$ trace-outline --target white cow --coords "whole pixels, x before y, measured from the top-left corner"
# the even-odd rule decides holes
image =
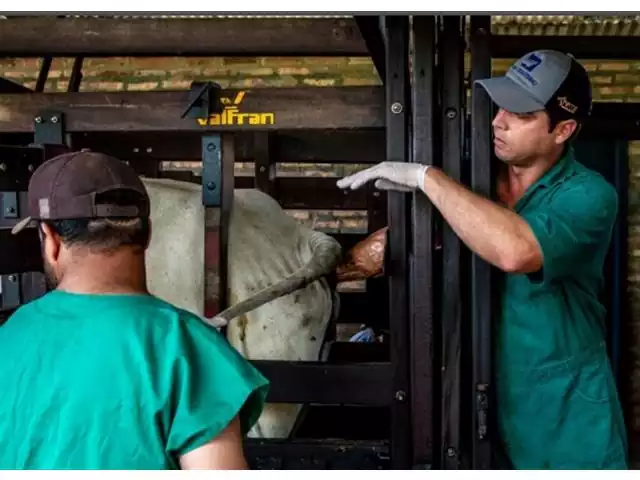
[[[228,259],[228,299],[230,308],[213,321],[217,326],[228,322],[227,337],[231,344],[245,357],[254,360],[315,361],[322,360],[323,340],[335,306],[333,293],[323,275],[334,270],[341,258],[341,245],[330,236],[306,227],[285,213],[274,199],[259,190],[235,190],[230,221]],[[142,178],[151,199],[152,238],[146,258],[148,283],[151,293],[204,318],[205,288],[204,247],[205,210],[202,204],[202,187],[196,184],[168,179]],[[249,436],[267,438],[286,438],[290,433],[299,414],[301,405],[269,404]]]

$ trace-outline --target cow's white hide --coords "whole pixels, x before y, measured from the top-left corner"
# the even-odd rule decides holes
[[[146,257],[149,292],[200,316],[204,315],[204,234],[205,210],[202,204],[202,187],[196,184],[168,179],[142,178],[151,199],[152,238]],[[235,190],[230,222],[228,260],[228,293],[230,306],[277,282],[299,269],[312,258],[308,240],[313,231],[286,214],[275,200],[257,189]],[[325,279],[320,279],[299,290],[270,302],[230,322],[227,331],[228,340],[241,354],[250,359],[301,361],[318,361],[323,341],[332,312],[332,293]],[[284,438],[288,436],[299,413],[299,405],[269,404],[249,436],[268,438]]]

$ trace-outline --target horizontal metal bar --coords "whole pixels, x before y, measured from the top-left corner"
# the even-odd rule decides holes
[[[267,401],[275,403],[305,403],[380,406],[389,406],[394,400],[392,377],[392,369],[390,363],[369,363],[334,365],[317,362],[293,362],[256,360],[251,363],[271,381],[271,388]]]
[[[389,449],[388,442],[380,441],[311,440],[272,439],[246,439],[243,444],[251,469],[308,469],[313,468],[339,470],[383,469],[389,469]]]
[[[104,92],[8,94],[0,96],[0,133],[12,133],[29,132],[33,131],[33,120],[41,111],[55,109],[65,114],[66,132],[122,131],[127,132],[156,131],[191,131],[206,132],[210,130],[223,131],[292,129],[382,128],[385,124],[384,103],[384,91],[379,87],[339,87],[333,88],[295,87],[291,88],[267,88],[248,90],[226,90],[221,93],[229,104],[221,114],[216,114],[208,119],[182,118],[183,111],[188,102],[189,91],[134,92]]]
[[[532,35],[490,35],[490,54],[494,58],[518,58],[531,51],[545,49],[552,49],[570,53],[579,59],[640,59],[640,37],[630,36],[554,36]]]
[[[353,19],[290,19],[242,19],[232,18],[198,19],[90,18],[59,18],[43,16],[10,17],[0,21],[0,56],[39,57],[47,55],[56,56],[73,56],[82,55],[86,57],[119,56],[312,56],[369,56],[368,50]]]
[[[284,209],[323,209],[346,210],[365,210],[367,206],[367,196],[365,191],[360,190],[344,192],[336,187],[336,178],[324,177],[277,177],[275,182],[277,194],[275,198]],[[201,177],[195,175],[189,171],[162,171],[161,177],[196,183],[201,183]],[[255,177],[235,176],[234,185],[236,189],[244,189],[255,188]],[[386,200],[386,192],[380,192],[381,199]]]
[[[355,363],[382,362],[386,362],[390,361],[390,343],[366,343],[342,341],[336,341],[330,345],[327,361],[331,364],[336,364],[347,365]]]
[[[273,142],[274,162],[283,163],[295,162],[320,163],[376,163],[384,160],[385,141],[384,128],[361,130],[327,130],[274,132],[269,141]],[[88,148],[110,154],[122,159],[133,160],[141,159],[178,160],[200,159],[200,140],[202,132],[135,132],[107,132],[77,133],[71,135],[71,143],[75,149]],[[250,132],[236,132],[235,137],[235,158],[237,162],[250,162],[255,161],[254,133]]]

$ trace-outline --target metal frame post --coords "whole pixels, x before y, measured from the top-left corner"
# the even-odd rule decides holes
[[[223,135],[214,134],[202,136],[202,200],[205,207],[205,233],[204,256],[205,280],[205,301],[204,310],[205,316],[211,318],[224,309],[227,302],[226,296],[227,272],[228,228],[233,201],[234,181],[233,175],[234,167],[234,150],[233,137],[227,134]]]
[[[474,253],[471,258],[472,278],[472,306],[473,369],[472,448],[472,468],[477,469],[491,469],[491,431],[489,427],[489,417],[493,391],[491,360],[492,334],[492,325],[494,306],[494,268]],[[471,186],[476,193],[490,198],[494,196],[494,173],[492,167],[491,142],[491,105],[490,98],[481,87],[473,85],[476,79],[489,77],[491,73],[491,59],[489,45],[491,22],[491,16],[472,16],[470,44],[471,48],[471,80],[472,84],[471,111]]]
[[[433,232],[433,206],[422,192],[413,193],[411,210],[413,229],[412,233],[411,284],[411,385],[414,464],[423,468],[433,465],[434,459],[434,400],[434,356],[433,333],[434,329],[433,258],[434,239]],[[433,164],[434,158],[435,111],[434,98],[435,63],[435,16],[414,16],[412,29],[413,37],[412,70],[412,134],[413,162],[423,164]]]
[[[409,469],[412,464],[411,440],[412,436],[410,389],[409,346],[408,244],[407,194],[391,191],[387,194],[389,235],[388,246],[389,307],[390,339],[390,358],[393,370],[394,401],[391,406],[391,464],[393,469]],[[404,162],[408,161],[408,127],[410,104],[408,86],[408,49],[409,29],[407,16],[388,16],[384,18],[387,37],[385,61],[386,69],[386,110],[387,160]]]
[[[461,373],[463,299],[462,276],[462,243],[450,226],[443,221],[442,230],[443,251],[441,320],[442,334],[442,394],[441,398],[442,418],[442,455],[441,462],[444,469],[456,469],[463,468],[461,418]],[[464,18],[459,16],[443,16],[441,20],[441,29],[439,42],[440,76],[442,139],[442,167],[445,173],[456,181],[462,181],[463,156],[464,92],[464,54],[465,46],[463,34]]]

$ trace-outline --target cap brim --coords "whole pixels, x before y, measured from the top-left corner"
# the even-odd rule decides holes
[[[477,80],[476,83],[483,87],[496,105],[505,110],[514,113],[529,113],[545,109],[545,105],[530,96],[527,91],[512,80],[505,76]]]
[[[19,233],[25,229],[31,226],[35,226],[35,222],[33,218],[31,217],[26,217],[19,222],[12,228],[11,233],[15,235]]]

